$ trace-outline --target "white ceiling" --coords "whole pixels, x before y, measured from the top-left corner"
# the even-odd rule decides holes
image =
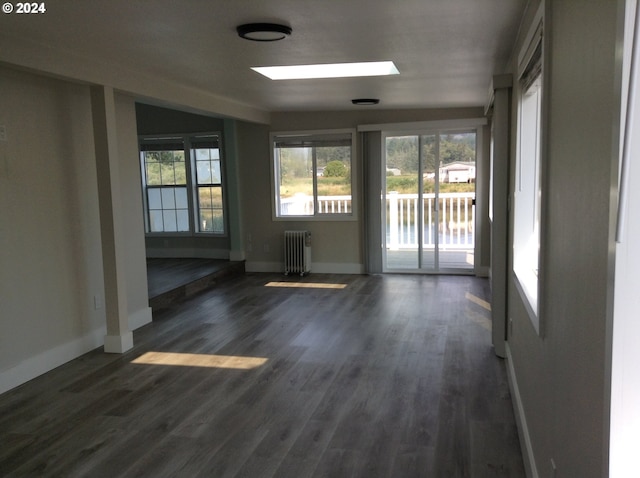
[[[351,106],[350,99],[360,97],[380,98],[380,109],[481,106],[486,102],[491,75],[504,72],[528,0],[149,0],[55,0],[46,2],[47,12],[42,14],[0,16],[0,30],[5,38],[22,39],[82,58],[89,58],[123,71],[142,70],[145,74],[169,83],[215,95],[265,111],[321,110],[345,110],[364,107]],[[252,66],[368,61],[393,60],[401,74],[389,77],[311,80],[272,81],[250,70]],[[266,43],[245,41],[237,36],[235,26],[250,22],[275,22],[290,25],[294,33],[285,41]]]

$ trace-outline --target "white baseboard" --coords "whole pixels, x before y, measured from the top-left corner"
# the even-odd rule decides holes
[[[128,351],[132,349],[134,345],[133,340],[133,334],[130,330],[124,333],[119,335],[106,335],[104,339],[104,353],[110,353],[121,354]]]
[[[147,307],[140,310],[129,315],[129,329],[132,331],[137,329],[152,322],[152,307]]]
[[[236,251],[232,250],[230,251],[229,252],[229,260],[232,261],[243,261],[246,259],[246,255],[244,251],[240,250],[241,251]]]
[[[106,327],[101,327],[79,338],[45,351],[35,356],[24,360],[9,369],[0,372],[0,393],[3,393],[16,387],[82,355],[103,345],[106,332]]]
[[[364,264],[352,263],[312,263],[312,272],[332,274],[364,274],[365,269]]]
[[[84,336],[45,351],[33,357],[28,358],[5,370],[0,371],[0,394],[12,389],[29,381],[105,344],[106,326],[102,326]],[[129,315],[129,325],[131,331],[152,322],[152,309],[148,307]]]
[[[355,263],[312,263],[311,268],[311,273],[332,274],[364,274],[364,265]],[[282,262],[257,262],[247,261],[245,264],[245,268],[246,272],[259,272],[284,273],[284,266]]]
[[[539,478],[532,446],[531,439],[529,432],[523,405],[519,389],[515,370],[509,345],[507,341],[506,346],[506,358],[507,364],[508,380],[512,397],[516,421],[518,429],[522,452],[525,469],[528,478]]]

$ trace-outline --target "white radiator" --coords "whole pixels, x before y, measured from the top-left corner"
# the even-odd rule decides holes
[[[292,273],[298,273],[302,276],[311,271],[311,233],[308,231],[284,231],[284,251],[285,275]]]

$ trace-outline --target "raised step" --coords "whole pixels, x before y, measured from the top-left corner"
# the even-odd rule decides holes
[[[195,260],[149,259],[148,264],[149,298],[149,305],[155,311],[166,308],[200,292],[215,286],[222,280],[245,273],[245,261],[213,261],[205,260],[199,261]]]

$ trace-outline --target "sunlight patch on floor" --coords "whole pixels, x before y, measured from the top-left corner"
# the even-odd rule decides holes
[[[343,289],[347,287],[347,284],[331,283],[321,283],[299,282],[280,282],[273,281],[264,285],[267,287],[299,288],[307,288],[330,289]]]
[[[159,352],[151,351],[142,355],[131,362],[137,364],[175,366],[181,366],[219,368],[229,369],[246,370],[254,369],[264,365],[268,360],[267,358],[219,355],[203,354],[179,353]]]
[[[465,314],[468,319],[473,322],[480,326],[486,330],[491,331],[492,327],[491,320],[483,315],[485,313],[480,313],[471,309],[470,307],[466,307]]]
[[[491,311],[491,307],[490,303],[468,292],[465,293],[465,298],[470,301],[480,306],[489,311]]]

